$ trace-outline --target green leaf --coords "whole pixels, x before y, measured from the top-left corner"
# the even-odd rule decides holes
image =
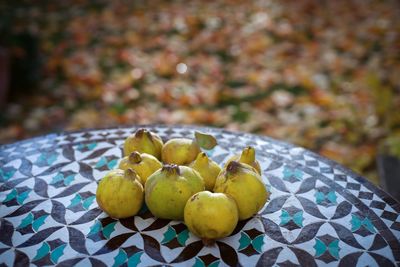
[[[195,138],[198,145],[202,148],[209,150],[213,148],[217,145],[217,141],[214,136],[204,133],[197,131],[195,131]]]

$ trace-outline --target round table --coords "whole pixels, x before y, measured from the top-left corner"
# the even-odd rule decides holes
[[[266,137],[211,128],[187,126],[148,125],[125,128],[105,129],[47,135],[0,147],[0,264],[25,266],[29,265],[128,266],[171,265],[188,266],[315,266],[319,265],[340,266],[394,266],[400,264],[400,204],[383,191],[358,175],[334,162],[302,148]],[[263,172],[262,177],[271,194],[270,199],[259,214],[248,220],[240,222],[231,236],[217,241],[213,246],[204,246],[200,240],[189,232],[183,222],[155,219],[144,206],[138,215],[127,219],[117,220],[109,217],[99,209],[95,199],[97,183],[109,170],[117,167],[122,155],[122,144],[128,135],[144,127],[159,134],[164,141],[174,137],[193,137],[195,130],[212,134],[218,139],[218,146],[206,153],[215,161],[222,164],[232,155],[238,153],[246,146],[254,146]]]

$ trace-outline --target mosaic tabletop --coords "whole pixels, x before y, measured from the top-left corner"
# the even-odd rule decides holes
[[[183,222],[155,219],[144,206],[137,216],[120,220],[110,218],[100,210],[94,197],[98,181],[111,169],[115,168],[122,156],[122,145],[126,137],[140,127],[107,129],[48,135],[0,147],[0,266],[40,266],[47,265],[70,266],[151,266],[155,265],[194,266],[395,266],[400,263],[400,232],[399,203],[362,177],[331,161],[304,149],[266,137],[212,128],[150,125],[145,127],[157,133],[165,140],[175,137],[193,137],[195,129],[212,134],[218,139],[218,146],[206,153],[215,161],[222,164],[232,155],[239,152],[246,146],[254,146],[262,169],[264,182],[271,193],[270,199],[259,213],[251,219],[240,222],[231,236],[219,240],[212,246],[204,246],[200,239],[189,232]]]

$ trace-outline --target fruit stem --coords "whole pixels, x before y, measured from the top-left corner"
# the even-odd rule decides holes
[[[255,151],[253,147],[249,146],[242,151],[239,161],[245,163],[250,164],[255,161]]]
[[[141,138],[145,137],[149,139],[152,143],[153,141],[153,137],[151,133],[151,132],[146,129],[142,128],[141,128],[137,130],[135,134],[136,137]]]
[[[207,154],[203,152],[200,152],[197,157],[196,161],[207,164],[209,161]]]
[[[146,130],[145,133],[146,137],[152,142],[153,142],[153,137],[151,133],[152,132],[150,132]]]
[[[146,130],[147,129],[141,128],[137,130],[135,134],[136,137],[142,137],[143,135],[146,131]]]
[[[135,151],[130,154],[128,159],[130,163],[137,164],[141,162],[142,160],[142,158],[139,152]]]
[[[137,173],[136,173],[133,169],[130,168],[126,169],[124,173],[124,177],[131,180],[135,180],[138,179]]]
[[[202,238],[203,245],[208,247],[216,245],[215,244],[215,240],[213,239]]]
[[[161,171],[166,173],[168,176],[171,175],[176,175],[180,176],[180,170],[178,165],[174,164],[167,164],[163,166]]]

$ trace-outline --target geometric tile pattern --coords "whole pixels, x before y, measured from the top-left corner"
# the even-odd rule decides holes
[[[95,200],[97,184],[107,171],[117,166],[122,154],[122,145],[125,138],[142,126],[48,135],[0,147],[0,266],[25,265],[132,266],[167,265],[190,266],[314,266],[326,265],[335,266],[395,266],[400,264],[400,205],[395,200],[360,176],[331,161],[304,149],[266,137],[211,128],[196,127],[151,125],[145,127],[157,133],[165,140],[175,137],[193,137],[194,129],[213,134],[218,139],[218,146],[207,153],[218,163],[223,164],[232,154],[240,152],[247,145],[255,147],[262,169],[264,182],[271,193],[270,200],[257,216],[239,223],[231,236],[217,241],[214,246],[205,247],[197,237],[191,234],[182,222],[155,219],[144,205],[138,215],[127,219],[117,220],[109,217],[99,209]]]

